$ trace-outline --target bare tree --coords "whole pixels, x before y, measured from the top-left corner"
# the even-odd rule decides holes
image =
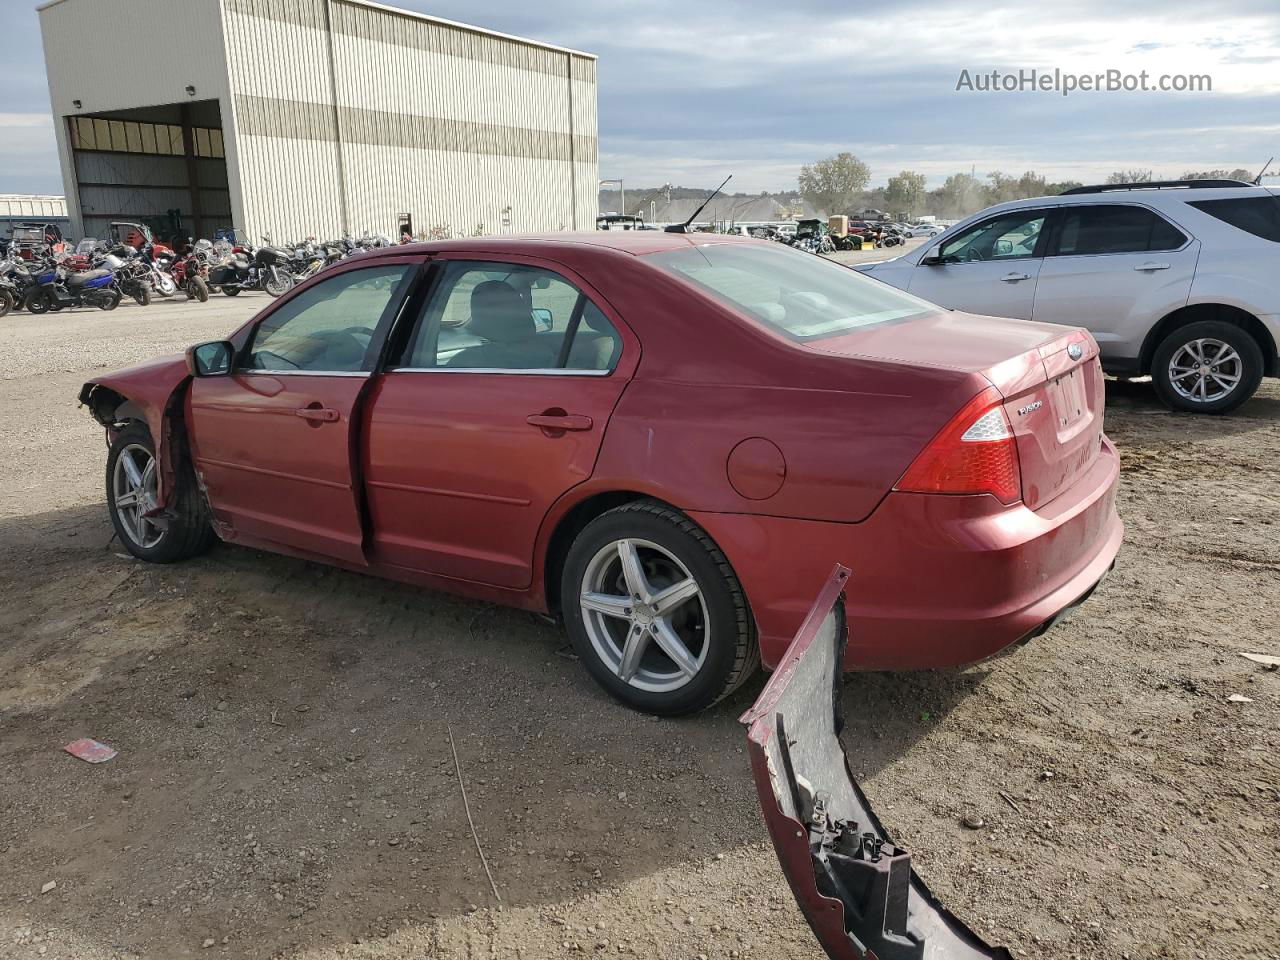
[[[1242,168],[1237,168],[1229,171],[1221,168],[1205,171],[1195,171],[1184,173],[1181,178],[1185,180],[1200,179],[1229,179],[1250,182],[1254,179],[1254,174]]]
[[[1153,178],[1153,171],[1149,169],[1118,170],[1106,178],[1105,183],[1110,184],[1141,183],[1151,182]]]
[[[831,214],[846,212],[865,188],[870,178],[869,166],[850,153],[844,152],[809,165],[802,166],[798,179],[799,190],[804,199],[823,212]]]

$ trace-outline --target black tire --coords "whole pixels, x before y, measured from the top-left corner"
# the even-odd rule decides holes
[[[187,294],[189,299],[193,299],[203,303],[208,301],[209,297],[209,289],[203,278],[196,276],[190,279],[187,284]]]
[[[293,289],[294,281],[291,275],[284,271],[277,269],[272,280],[270,274],[263,280],[262,289],[273,298],[278,298]]]
[[[106,299],[98,302],[97,305],[101,311],[108,312],[118,308],[122,298],[119,292],[115,292]]]
[[[222,292],[225,296],[232,297],[236,296],[241,292],[241,288],[237,287],[222,286]]]
[[[638,711],[665,716],[683,715],[705,709],[734,692],[759,667],[759,648],[745,593],[726,557],[702,529],[679,511],[653,500],[641,500],[610,510],[597,518],[578,534],[568,552],[561,577],[561,609],[569,636],[582,662],[596,681],[615,698]],[[621,679],[594,647],[579,602],[584,579],[593,560],[611,544],[622,539],[644,540],[657,545],[681,563],[700,589],[707,620],[703,642],[710,645],[696,673],[679,688],[665,691],[642,690]],[[618,620],[624,635],[626,631],[625,621]]]
[[[24,305],[29,312],[35,315],[40,315],[46,313],[52,308],[52,296],[42,287],[32,287],[24,297]]]
[[[0,318],[5,316],[15,307],[15,299],[12,293],[7,290],[0,290]]]
[[[140,284],[133,295],[133,298],[139,306],[148,306],[152,301],[151,290],[148,284]]]
[[[1173,409],[1206,414],[1224,414],[1236,409],[1256,392],[1262,378],[1264,366],[1263,354],[1256,340],[1245,329],[1230,323],[1215,320],[1194,322],[1177,328],[1166,336],[1157,347],[1152,357],[1151,374],[1156,392],[1162,402]],[[1185,348],[1194,350],[1196,341],[1206,340],[1228,345],[1239,359],[1227,361],[1220,369],[1211,363],[1218,352],[1210,356],[1207,349],[1202,350],[1210,362],[1209,369],[1219,369],[1228,376],[1238,376],[1238,380],[1228,392],[1202,400],[1195,398],[1197,379],[1186,379],[1176,383],[1170,368],[1171,363]],[[1206,390],[1222,391],[1222,381],[1207,380]]]
[[[167,506],[168,524],[156,544],[142,544],[128,528],[118,506],[114,486],[117,463],[124,452],[134,446],[143,447],[154,459],[155,449],[150,432],[145,424],[134,421],[117,434],[111,444],[106,467],[106,490],[108,511],[117,536],[125,548],[135,557],[153,563],[170,563],[190,558],[207,550],[215,540],[204,498],[199,490],[190,464],[184,461],[179,472],[176,489]]]

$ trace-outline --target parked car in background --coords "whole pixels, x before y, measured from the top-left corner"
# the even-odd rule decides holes
[[[906,226],[906,234],[910,237],[930,237],[937,236],[944,232],[944,228],[938,224],[932,223],[919,223]]]
[[[89,381],[79,396],[109,435],[106,483],[109,515],[126,549],[144,561],[175,562],[226,540],[562,617],[583,664],[607,691],[637,709],[669,715],[703,708],[733,691],[760,663],[776,666],[833,565],[841,560],[860,572],[846,605],[852,631],[846,667],[874,670],[956,666],[1040,634],[1088,595],[1113,563],[1123,530],[1114,505],[1119,460],[1103,432],[1103,388],[1095,341],[1080,328],[963,316],[778,243],[714,235],[612,230],[544,239],[479,238],[395,247],[338,263],[285,294],[225,340]]]
[[[955,225],[933,243],[893,260],[855,267],[885,282],[950,308],[990,315],[1085,326],[1098,341],[1105,370],[1120,376],[1151,376],[1158,395],[1171,407],[1196,412],[1225,414],[1253,395],[1263,376],[1279,376],[1280,290],[1275,268],[1280,248],[1280,198],[1273,189],[1241,182],[1194,180],[1081,187],[1058,196],[1021,200],[994,206]]]

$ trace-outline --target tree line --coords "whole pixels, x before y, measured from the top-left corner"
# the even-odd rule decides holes
[[[868,188],[871,172],[866,163],[850,153],[845,152],[801,167],[798,182],[800,194],[812,205],[831,214],[844,213],[855,217],[870,209],[911,217],[928,214],[944,219],[957,219],[996,203],[1039,196],[1055,195],[1083,185],[1076,181],[1051,181],[1031,170],[1016,177],[997,171],[980,178],[970,173],[951,174],[940,187],[928,191],[924,174],[907,170],[890,177],[884,187]],[[1254,175],[1242,168],[1187,172],[1179,179],[1223,179],[1252,180]],[[1105,179],[1108,184],[1151,182],[1155,177],[1150,169],[1115,171]]]

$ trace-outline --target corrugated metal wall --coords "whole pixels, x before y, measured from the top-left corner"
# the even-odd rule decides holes
[[[67,116],[94,114],[202,100],[216,100],[224,119],[229,114],[230,94],[222,40],[222,0],[176,0],[160,5],[151,0],[112,0],[108,12],[101,0],[57,0],[38,9],[64,186],[75,233],[93,233],[82,227],[77,173],[67,131]],[[227,152],[231,208],[239,208],[235,145],[228,141]],[[194,96],[186,92],[188,84],[196,89]],[[223,173],[220,183],[228,184],[228,173]]]
[[[245,201],[243,225],[251,236],[267,234],[277,240],[365,231],[394,233],[398,213],[411,212],[418,232],[438,226],[456,233],[534,231],[593,227],[597,198],[596,91],[594,58],[347,0],[224,0],[233,124],[224,108],[224,127],[233,129]]]

